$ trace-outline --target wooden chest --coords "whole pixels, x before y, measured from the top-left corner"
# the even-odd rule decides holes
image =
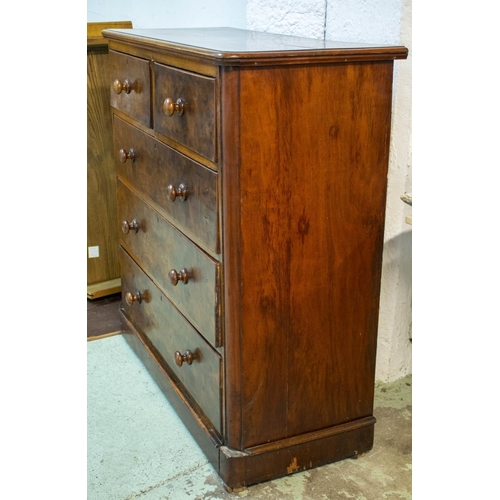
[[[329,42],[225,28],[104,30],[110,49],[110,82],[117,178],[118,224],[122,229],[120,244],[123,304],[121,310],[126,336],[227,486],[231,490],[363,453],[372,448],[375,420],[372,411],[390,129],[393,60],[407,58],[407,48]]]

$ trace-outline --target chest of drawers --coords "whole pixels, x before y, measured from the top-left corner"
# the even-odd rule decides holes
[[[407,58],[406,48],[328,42],[224,28],[103,31],[110,48],[110,81],[117,177],[118,224],[122,229],[120,244],[123,301],[121,311],[125,335],[230,490],[363,453],[372,448],[375,421],[372,410],[390,128],[393,60]]]

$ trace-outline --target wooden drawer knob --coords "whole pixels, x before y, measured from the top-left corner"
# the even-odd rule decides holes
[[[133,88],[133,84],[130,80],[126,79],[122,82],[121,80],[117,79],[116,79],[113,84],[113,89],[116,94],[121,94],[122,90],[123,91],[127,94],[129,94]]]
[[[134,163],[135,159],[135,151],[132,147],[127,153],[123,148],[119,152],[119,160],[121,163],[125,163],[128,159],[129,160]]]
[[[184,268],[178,272],[174,269],[170,270],[169,274],[170,281],[175,287],[179,281],[181,281],[185,284],[189,283],[188,282],[188,275],[187,270]]]
[[[124,234],[128,234],[131,229],[134,233],[138,233],[140,226],[139,222],[135,219],[131,221],[133,222],[123,221],[122,224],[122,231]]]
[[[187,350],[186,351],[183,355],[179,350],[174,353],[174,357],[176,365],[180,367],[185,363],[189,364],[190,366],[195,358],[194,352]]]
[[[136,302],[140,304],[142,301],[142,297],[140,292],[136,290],[135,294],[130,293],[132,292],[127,292],[125,296],[125,300],[128,305],[132,306],[134,302]]]
[[[168,116],[172,116],[176,111],[179,115],[183,115],[185,107],[185,101],[183,98],[179,98],[174,102],[172,98],[168,97],[164,100],[162,108],[164,113]]]
[[[184,201],[187,199],[187,187],[185,184],[181,183],[177,189],[172,185],[168,185],[167,190],[167,194],[169,201],[174,202],[178,196],[179,197]]]

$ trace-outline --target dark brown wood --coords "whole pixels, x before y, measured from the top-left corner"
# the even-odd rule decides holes
[[[180,367],[185,363],[189,365],[191,365],[196,358],[196,354],[189,350],[185,350],[187,351],[183,354],[179,351],[174,352],[174,357],[176,365]]]
[[[134,82],[129,80],[130,79],[125,79],[123,82],[118,79],[116,79],[113,83],[113,89],[115,93],[119,95],[122,91],[126,93],[126,94],[130,94],[131,91],[134,90]]]
[[[131,231],[134,233],[138,233],[140,229],[140,223],[136,220],[138,219],[134,219],[130,222],[126,221],[128,220],[123,221],[121,226],[123,234],[127,234]]]
[[[221,428],[220,405],[220,385],[221,357],[198,333],[183,317],[163,294],[149,279],[127,254],[122,250],[121,255],[121,262],[125,275],[123,282],[123,294],[136,294],[135,290],[140,290],[142,301],[133,301],[129,303],[125,298],[123,306],[124,312],[137,326],[155,347],[161,356],[161,361],[165,363],[199,405],[214,427],[220,432]],[[184,352],[189,349],[193,354],[190,366],[181,368],[175,361],[176,350]]]
[[[226,69],[221,76],[221,100],[224,104],[221,115],[222,129],[222,153],[223,163],[221,173],[225,196],[222,208],[225,231],[223,253],[225,257],[224,268],[224,304],[235,303],[241,303],[241,248],[239,244],[241,240],[240,207],[240,173],[239,169],[240,147],[239,141],[240,133],[240,107],[239,96],[240,90],[239,67]],[[241,329],[241,315],[238,308],[230,308],[224,307],[225,332],[229,333],[225,337],[225,381],[232,381],[225,385],[225,407],[226,437],[225,444],[229,447],[235,449],[241,449],[243,432],[242,428],[241,409],[243,395],[241,389],[244,383],[244,376],[242,372],[242,358],[241,343],[239,333]],[[236,332],[231,336],[229,332]]]
[[[179,271],[174,270],[176,269],[171,269],[169,272],[169,279],[173,286],[177,285],[179,281],[181,281],[185,284],[187,284],[189,280],[189,275],[188,271],[184,268]]]
[[[219,232],[217,174],[176,151],[115,116],[114,120],[115,150],[127,149],[133,147],[135,154],[135,163],[128,162],[124,164],[117,162],[116,170],[119,177],[129,184],[133,185],[152,201],[167,219],[181,226],[186,233],[192,239],[216,253],[220,253]],[[182,195],[183,188],[179,188],[183,201],[171,202],[172,195],[170,186],[179,186],[185,185],[186,193]],[[161,178],[162,182],[157,181]]]
[[[281,446],[281,443],[250,452],[241,452],[221,446],[219,474],[229,489],[235,489],[302,471],[347,458],[355,457],[370,450],[373,446],[374,426],[374,418],[363,421],[363,425],[356,425],[351,429],[343,427],[337,432],[326,433],[320,437],[313,435],[294,444]]]
[[[143,297],[140,291],[138,291],[134,293],[128,292],[125,295],[125,301],[128,305],[132,306],[134,302],[136,302],[140,304],[142,303],[142,297]]]
[[[141,354],[168,395],[180,393],[190,411],[181,414],[196,437],[201,431],[220,437],[219,460],[214,466],[230,490],[364,453],[372,448],[375,419],[372,414],[392,95],[393,59],[406,57],[406,49],[325,42],[226,29],[134,31],[130,36],[118,31],[106,32],[112,46],[151,63],[154,119],[151,128],[138,125],[133,115],[115,111],[115,151],[135,149],[135,161],[117,162],[119,221],[137,220],[140,230],[120,238],[126,267],[123,278],[131,297],[141,297],[124,304],[124,313],[148,355]],[[200,196],[199,184],[207,187],[206,205],[190,204]],[[201,393],[204,376],[210,378],[209,397]],[[153,293],[166,303],[151,309]],[[217,253],[208,255],[201,249],[217,244]],[[204,217],[209,212],[206,227],[194,222]],[[189,205],[189,216],[178,215]],[[170,179],[177,170],[183,175]]]
[[[216,84],[214,78],[204,76],[154,63],[154,70],[155,94],[153,111],[154,115],[154,129],[195,151],[211,160],[216,161],[216,125],[215,121],[216,95]]]
[[[139,221],[140,231],[136,234],[132,232],[121,237],[120,243],[135,260],[141,263],[141,267],[152,278],[162,291],[212,345],[218,345],[219,332],[217,330],[216,312],[218,308],[216,287],[220,264],[215,261],[202,251],[158,213],[151,208],[138,196],[118,180],[117,191],[119,222],[133,217]],[[187,283],[177,286],[172,285],[169,275],[169,270],[186,268]],[[155,249],[162,249],[158,253]]]
[[[239,311],[242,370],[245,375],[240,415],[245,430],[243,448],[369,416],[372,410],[379,293],[390,123],[392,62],[350,65],[240,70],[240,102],[245,118],[240,125],[240,241],[235,243],[241,250],[240,300],[226,299],[226,308]],[[261,106],[253,106],[258,92]],[[224,222],[232,226],[230,212]],[[301,186],[315,186],[305,191]]]
[[[151,84],[149,70],[149,63],[147,60],[123,54],[110,50],[109,57],[109,62],[110,86],[113,90],[109,89],[111,105],[127,114],[132,118],[149,127],[151,123]],[[123,82],[128,81],[129,92],[123,92],[117,93],[115,84],[118,80],[123,86]]]
[[[172,116],[176,111],[180,115],[184,115],[185,101],[183,98],[178,98],[175,102],[168,96],[163,103],[162,109],[165,115]]]
[[[185,184],[181,183],[177,189],[171,184],[167,186],[167,197],[169,201],[174,202],[177,198],[178,197],[182,199],[184,202],[187,198],[188,194],[187,188]]]
[[[135,161],[135,151],[132,147],[128,152],[123,149],[120,149],[119,154],[119,159],[120,163],[124,163],[128,160],[130,160],[133,164]]]

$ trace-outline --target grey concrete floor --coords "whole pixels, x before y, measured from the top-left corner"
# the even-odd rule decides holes
[[[412,430],[411,375],[392,383],[377,383],[374,414],[376,418],[374,448],[358,460],[346,460],[250,487],[240,493],[228,493],[215,472],[143,366],[120,335],[88,342],[88,376],[87,383],[88,405],[88,450],[87,454],[88,500],[112,500],[239,499],[352,499],[359,500],[412,499]]]

